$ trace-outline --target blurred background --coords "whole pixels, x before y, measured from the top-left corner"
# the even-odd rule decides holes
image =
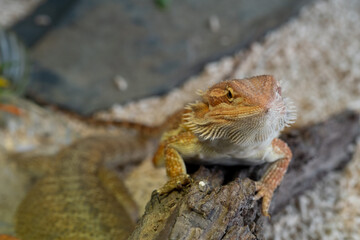
[[[334,114],[349,108],[360,113],[360,0],[354,0],[229,0],[225,1],[211,0],[85,0],[0,0],[0,111],[0,212],[0,233],[13,233],[12,218],[18,204],[26,192],[26,180],[15,174],[16,170],[2,158],[3,151],[37,151],[49,146],[59,148],[78,138],[100,132],[71,119],[56,111],[50,111],[42,106],[54,106],[86,116],[93,115],[104,118],[128,120],[151,124],[160,123],[170,114],[196,98],[195,91],[229,78],[241,78],[270,73],[284,85],[284,94],[293,100],[298,110],[298,117],[295,126],[304,126],[325,120]],[[265,224],[265,239],[360,239],[360,143],[348,148],[356,153],[349,165],[340,171],[333,171],[301,196],[293,201],[280,213]],[[165,170],[153,169],[149,159],[127,176],[126,183],[141,209],[143,209],[152,191],[166,181]],[[140,177],[146,185],[139,183]]]
[[[192,75],[200,72],[206,63],[219,59],[223,56],[232,54],[260,39],[268,32],[281,25],[298,14],[300,8],[313,0],[275,0],[271,1],[263,0],[248,1],[244,0],[233,0],[221,1],[213,0],[183,1],[161,0],[65,0],[61,1],[51,0],[44,1],[36,0],[1,0],[0,5],[1,23],[5,29],[15,32],[27,48],[31,61],[30,84],[27,85],[26,96],[36,101],[59,105],[67,109],[86,115],[102,109],[108,109],[113,103],[122,103],[156,94],[163,94],[180,85]]]

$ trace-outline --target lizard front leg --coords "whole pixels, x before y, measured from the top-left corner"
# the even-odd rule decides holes
[[[272,145],[273,153],[272,151],[271,156],[279,159],[272,163],[260,181],[256,182],[256,187],[257,193],[254,199],[257,200],[263,198],[262,207],[262,214],[269,217],[270,216],[268,212],[273,193],[278,186],[281,182],[285,174],[292,157],[292,153],[290,149],[286,143],[281,140],[276,138],[272,141]]]
[[[157,190],[158,195],[165,194],[171,192],[173,189],[180,188],[184,185],[190,182],[190,177],[187,173],[185,164],[182,156],[193,156],[199,153],[200,147],[198,144],[198,140],[195,135],[190,132],[184,131],[168,137],[161,142],[157,151],[153,159],[155,166],[160,166],[165,163],[167,175],[170,179],[164,186]]]

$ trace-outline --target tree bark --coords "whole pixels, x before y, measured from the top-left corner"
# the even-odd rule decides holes
[[[140,220],[135,230],[129,239],[180,239],[184,240],[197,239],[263,239],[262,228],[264,218],[261,214],[261,201],[252,200],[255,193],[254,180],[258,180],[266,170],[267,165],[252,167],[238,167],[202,166],[192,175],[194,182],[180,190],[176,190],[165,196],[158,196],[154,193],[147,207],[145,213]],[[314,186],[316,182],[322,179],[327,173],[341,169],[351,160],[356,139],[360,135],[359,116],[353,112],[347,111],[328,119],[324,122],[314,125],[292,130],[280,137],[288,143],[293,152],[293,159],[289,166],[288,171],[281,184],[274,194],[270,209],[271,216],[277,214],[291,199]]]

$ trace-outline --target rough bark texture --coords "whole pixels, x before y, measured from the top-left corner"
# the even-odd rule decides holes
[[[202,167],[192,175],[195,182],[179,191],[174,191],[165,197],[154,195],[148,204],[144,215],[139,222],[130,239],[217,239],[263,239],[262,232],[262,225],[264,218],[260,212],[261,201],[256,202],[252,200],[255,192],[254,182],[250,179],[257,180],[265,172],[267,165],[255,167],[234,167],[230,168],[216,167]],[[270,212],[273,216],[283,208],[293,197],[310,188],[328,172],[340,169],[351,159],[352,154],[351,147],[360,134],[359,121],[359,116],[352,112],[347,111],[331,118],[327,121],[319,124],[293,130],[281,137],[289,144],[294,156],[283,182],[275,193],[272,202]]]

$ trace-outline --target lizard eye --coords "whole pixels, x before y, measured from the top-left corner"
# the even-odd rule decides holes
[[[226,95],[228,99],[230,102],[233,101],[234,97],[233,89],[229,87],[227,90],[228,90],[227,95]]]

